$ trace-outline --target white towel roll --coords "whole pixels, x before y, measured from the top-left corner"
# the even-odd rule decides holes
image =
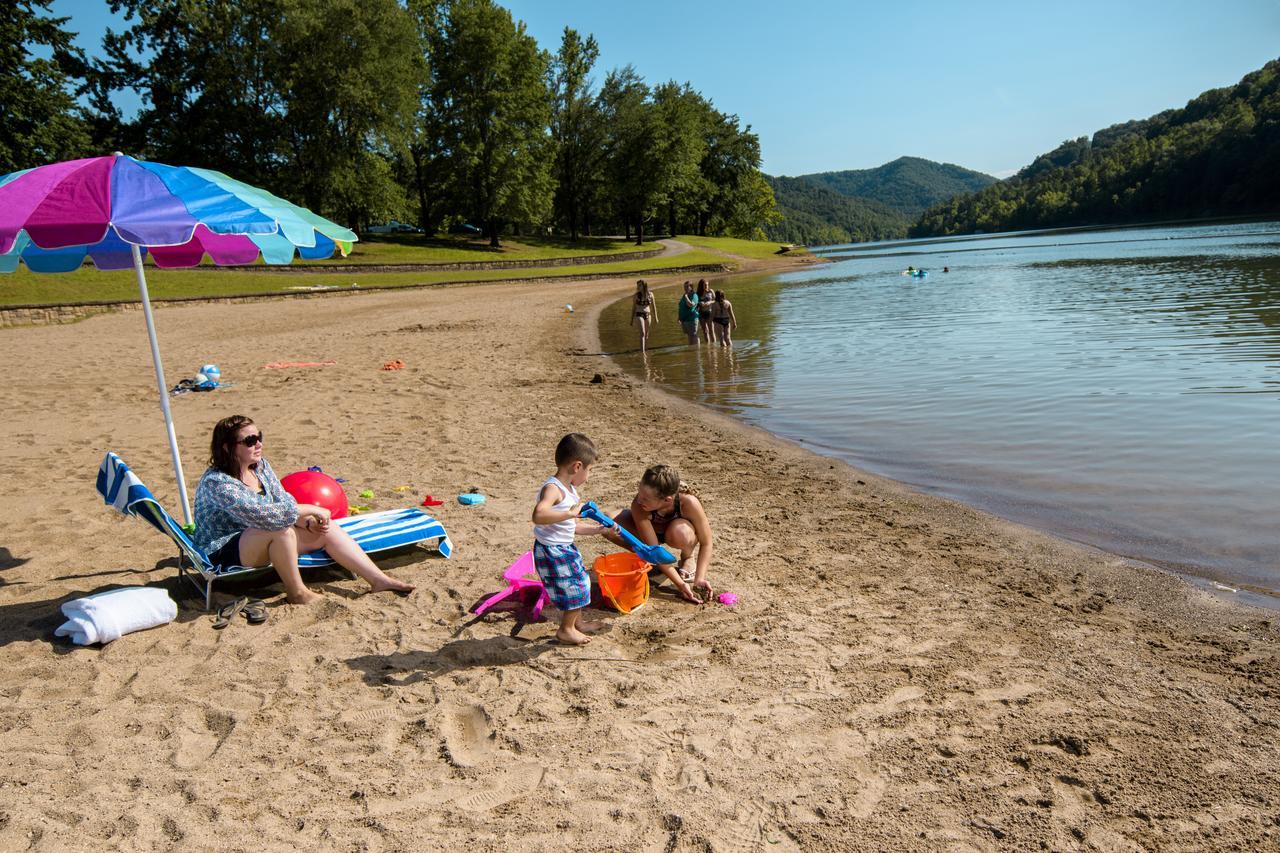
[[[177,607],[164,590],[150,587],[125,587],[65,602],[60,609],[69,620],[55,630],[55,635],[70,637],[73,643],[83,645],[98,643],[107,644],[128,633],[158,626],[173,621],[177,615]]]

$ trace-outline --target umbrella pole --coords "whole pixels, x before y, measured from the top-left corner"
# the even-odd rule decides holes
[[[169,402],[168,388],[164,376],[141,254],[139,246],[131,244],[134,266],[142,302],[160,397],[161,406],[165,422],[173,465],[176,476],[186,525],[191,526],[193,522]]]

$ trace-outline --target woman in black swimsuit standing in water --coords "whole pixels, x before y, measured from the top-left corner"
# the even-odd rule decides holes
[[[715,328],[716,340],[723,346],[732,347],[731,330],[737,327],[736,317],[734,313],[732,303],[727,299],[723,290],[716,290],[715,295],[715,300],[712,307],[712,317]]]
[[[658,322],[656,312],[654,308],[654,300],[646,281],[638,279],[634,296],[632,326],[639,322],[641,352],[646,350],[649,331],[649,324]]]

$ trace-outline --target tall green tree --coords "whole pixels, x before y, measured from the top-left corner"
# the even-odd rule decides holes
[[[392,181],[387,161],[408,139],[422,69],[413,22],[395,0],[258,0],[250,5],[230,0],[112,0],[112,10],[123,13],[130,26],[104,39],[107,60],[103,74],[114,88],[134,88],[143,95],[144,107],[132,129],[142,154],[174,163],[200,165],[222,170],[355,225],[402,210],[405,192]]]
[[[706,150],[706,140],[703,128],[703,121],[709,105],[688,83],[681,85],[671,81],[653,88],[652,95],[655,127],[653,157],[658,173],[658,187],[656,203],[665,207],[668,220],[668,233],[674,237],[678,229],[677,211],[687,203],[700,186],[700,165]]]
[[[101,73],[112,89],[135,89],[144,103],[132,127],[121,131],[130,152],[170,163],[198,165],[225,171],[252,183],[280,190],[279,176],[288,159],[281,143],[285,113],[278,78],[284,45],[276,37],[276,30],[287,11],[286,0],[264,0],[246,5],[230,0],[111,0],[110,8],[129,24],[119,31],[109,30],[103,42],[107,60]]]
[[[424,15],[430,71],[430,101],[439,125],[450,181],[467,213],[484,224],[492,247],[498,248],[500,229],[507,223],[538,225],[549,219],[554,185],[551,171],[554,147],[548,128],[551,115],[548,56],[510,13],[490,0],[440,0]]]
[[[0,109],[4,114],[0,121],[0,174],[88,154],[90,146],[88,129],[74,94],[78,79],[85,75],[84,56],[72,43],[74,35],[63,27],[69,19],[48,16],[50,0],[12,0],[0,6]],[[37,56],[38,52],[48,53],[46,57]]]
[[[654,216],[662,199],[663,180],[657,159],[659,127],[657,114],[650,98],[650,89],[630,65],[610,72],[603,85],[598,100],[605,128],[606,171],[615,212],[622,221],[629,234],[632,226],[636,227],[636,245],[643,243],[646,221]]]
[[[414,20],[396,0],[286,0],[288,8],[276,31],[283,55],[275,71],[278,89],[284,110],[283,134],[290,172],[298,178],[306,205],[338,214],[353,226],[404,214],[405,190],[394,181],[391,162],[410,142],[418,101],[418,86],[426,75]]]
[[[555,176],[557,183],[554,204],[557,219],[566,225],[572,239],[576,241],[590,199],[596,194],[603,175],[603,128],[599,109],[591,90],[590,73],[600,53],[595,38],[589,34],[584,40],[574,29],[565,27],[559,50],[553,60],[551,134],[556,144]]]
[[[741,220],[744,211],[751,208],[750,200],[743,206],[743,198],[759,201],[763,196],[760,186],[759,167],[761,160],[758,136],[749,127],[741,128],[738,116],[723,113],[709,106],[704,122],[705,147],[700,169],[703,179],[702,194],[697,203],[699,233],[742,233],[745,227]],[[756,227],[766,224],[761,220]]]

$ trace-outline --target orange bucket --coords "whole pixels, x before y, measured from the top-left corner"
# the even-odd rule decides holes
[[[621,552],[598,557],[592,565],[602,597],[617,611],[627,614],[644,605],[649,598],[650,590],[648,576],[649,564],[630,552]]]

